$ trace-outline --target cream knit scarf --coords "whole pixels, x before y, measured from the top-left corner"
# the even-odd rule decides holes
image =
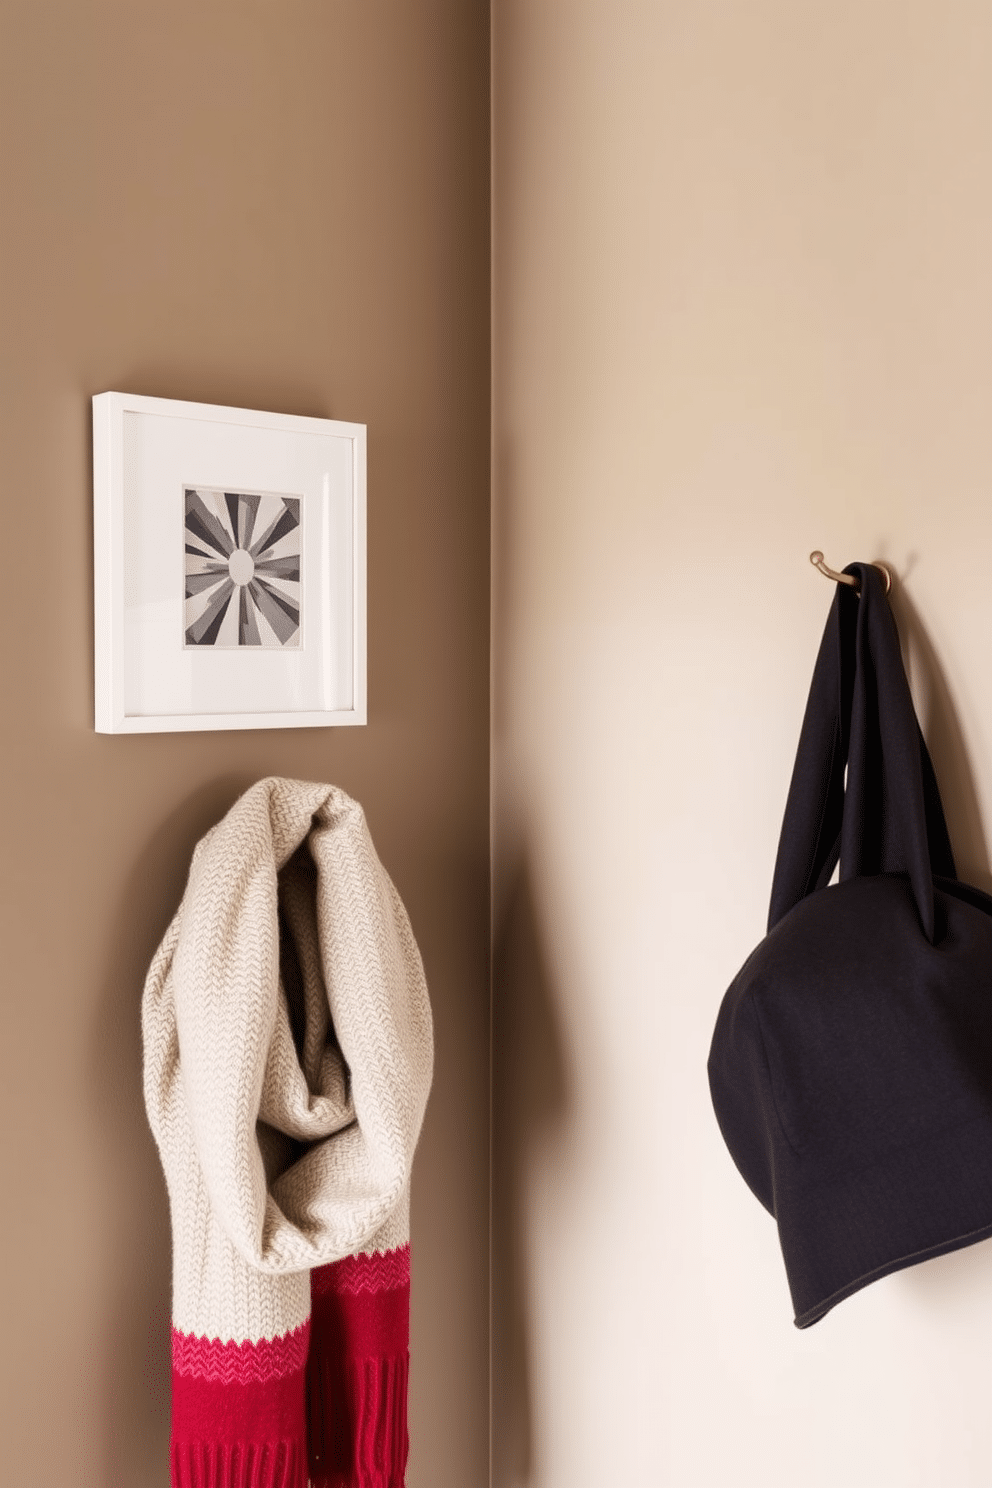
[[[410,1170],[432,1075],[432,1024],[421,962],[403,905],[375,853],[360,806],[335,787],[269,778],[251,788],[197,846],[183,899],[149,970],[143,1002],[145,1100],[168,1186],[173,1238],[173,1405],[171,1455],[173,1488],[307,1488],[402,1488],[406,1455]]]

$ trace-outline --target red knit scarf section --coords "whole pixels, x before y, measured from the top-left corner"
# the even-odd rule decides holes
[[[235,1343],[195,1337],[172,1330],[172,1488],[309,1488],[403,1488],[408,1448],[407,1415],[410,1273],[409,1245],[388,1252],[351,1256],[311,1272],[311,1319],[281,1338]]]

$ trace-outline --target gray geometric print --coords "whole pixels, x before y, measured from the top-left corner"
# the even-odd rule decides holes
[[[185,582],[184,629],[186,646],[225,648],[286,649],[300,646],[301,584],[300,497],[269,493],[244,493],[199,487],[184,489]]]

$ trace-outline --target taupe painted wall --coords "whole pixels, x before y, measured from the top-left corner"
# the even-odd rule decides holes
[[[165,1191],[141,1104],[138,1008],[144,970],[179,898],[193,843],[247,785],[268,772],[334,781],[364,802],[378,848],[407,903],[425,960],[437,1026],[437,1076],[415,1173],[411,1488],[473,1488],[486,1480],[488,921],[488,6],[456,0],[180,0],[159,7],[120,0],[0,1],[0,484],[5,542],[0,739],[4,849],[0,866],[3,1032],[0,1048],[0,1169],[3,1173],[0,1482],[18,1488],[163,1488],[167,1475],[169,1239]],[[366,729],[107,737],[92,732],[90,395],[109,388],[367,422],[369,430],[369,725]]]

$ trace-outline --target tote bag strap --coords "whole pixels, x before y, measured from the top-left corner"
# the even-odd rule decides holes
[[[901,657],[898,635],[879,572],[869,563],[854,563],[844,570],[859,579],[860,597],[852,587],[838,584],[816,662],[785,813],[773,881],[769,930],[803,898],[827,885],[839,858],[841,879],[888,873],[908,873],[924,932],[931,942],[935,934],[933,876],[957,877],[933,766],[917,720]]]

